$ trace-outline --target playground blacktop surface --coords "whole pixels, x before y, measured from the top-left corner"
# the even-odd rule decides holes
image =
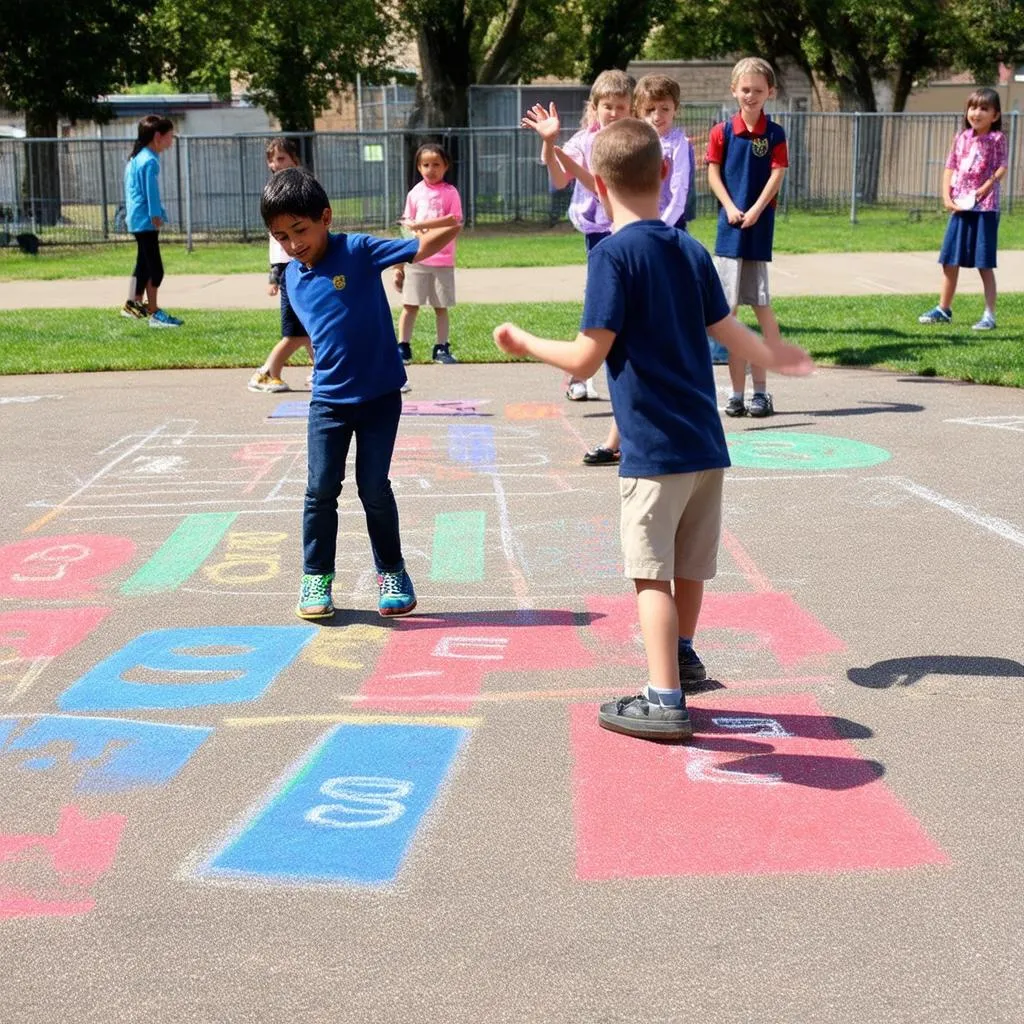
[[[582,466],[579,456],[606,431],[608,402],[566,403],[555,372],[537,365],[414,366],[392,473],[420,607],[406,620],[381,620],[355,489],[343,492],[335,619],[319,627],[295,619],[308,393],[250,395],[242,371],[213,370],[0,378],[4,528],[0,545],[0,843],[1,1019],[20,1022],[605,1022],[1017,1024],[1024,1018],[1022,792],[1024,404],[1018,391],[861,370],[819,370],[807,380],[775,380],[776,417],[726,421],[732,455],[719,574],[709,588],[697,644],[713,679],[689,701],[698,733],[688,745],[653,745],[598,729],[596,703],[632,691],[644,681],[631,586],[620,576],[615,470]]]

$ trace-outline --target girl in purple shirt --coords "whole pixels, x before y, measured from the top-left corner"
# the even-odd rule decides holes
[[[975,331],[995,329],[996,286],[995,275],[999,210],[999,184],[1007,172],[1007,143],[1001,128],[1001,106],[998,92],[989,88],[978,88],[967,99],[963,129],[955,138],[945,165],[942,184],[942,196],[945,207],[951,214],[939,257],[944,272],[938,305],[918,318],[922,324],[951,323],[953,315],[951,307],[961,267],[977,268],[983,284],[985,308],[982,318],[972,326]]]

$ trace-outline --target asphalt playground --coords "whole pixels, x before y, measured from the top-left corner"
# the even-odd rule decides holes
[[[420,607],[406,620],[379,619],[367,541],[354,489],[343,492],[335,619],[318,627],[295,618],[308,393],[251,395],[239,370],[1,377],[3,534],[0,540],[0,901],[2,1020],[28,1022],[601,1022],[1017,1024],[1024,1018],[1022,792],[1024,404],[1018,391],[869,371],[820,369],[808,380],[775,380],[776,417],[726,421],[734,465],[727,479],[724,544],[696,643],[713,679],[689,700],[698,733],[687,745],[655,745],[598,729],[596,703],[634,690],[645,678],[630,584],[620,576],[615,470],[582,466],[581,453],[605,434],[608,402],[566,403],[556,372],[537,365],[414,366],[392,474]]]

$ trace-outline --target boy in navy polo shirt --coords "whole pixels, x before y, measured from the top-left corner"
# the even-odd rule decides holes
[[[454,239],[460,228],[454,217],[429,229],[416,230],[417,239],[385,239],[363,234],[330,234],[332,214],[327,195],[317,180],[299,168],[288,168],[275,174],[262,191],[261,214],[267,227],[293,260],[286,269],[286,287],[292,307],[309,334],[316,358],[308,421],[308,475],[303,514],[304,565],[297,614],[306,619],[328,618],[334,611],[331,589],[334,576],[338,523],[337,502],[344,478],[347,453],[354,436],[356,442],[355,475],[377,573],[381,616],[406,615],[416,607],[415,592],[402,555],[397,507],[388,475],[401,413],[401,388],[407,380],[380,274],[391,265],[424,260]]]
[[[741,109],[734,117],[711,128],[706,156],[709,185],[721,203],[715,248],[715,265],[733,313],[740,303],[752,306],[764,338],[779,339],[779,327],[771,308],[768,284],[768,264],[771,260],[776,200],[789,161],[784,130],[763,113],[764,102],[775,92],[775,75],[770,63],[759,58],[744,58],[733,67],[730,88]],[[725,411],[730,416],[769,417],[774,411],[772,397],[767,391],[766,367],[752,364],[753,394],[749,407],[744,404],[746,362],[733,355],[728,362],[732,392]]]
[[[710,256],[696,240],[658,219],[660,186],[668,171],[658,135],[648,123],[626,118],[604,128],[593,144],[592,161],[596,190],[614,226],[614,234],[590,251],[581,329],[573,343],[541,339],[512,324],[502,324],[493,332],[498,348],[515,356],[532,356],[583,379],[593,374],[606,359],[613,412],[622,434],[620,466],[621,534],[626,576],[634,581],[649,676],[642,693],[601,705],[599,725],[624,734],[656,739],[682,739],[693,734],[680,685],[681,671],[690,679],[705,677],[689,671],[701,663],[691,648],[706,581],[715,575],[721,516],[722,478],[730,460],[719,415],[707,333],[741,359],[797,376],[811,372],[809,355],[775,336],[761,339],[732,316]]]

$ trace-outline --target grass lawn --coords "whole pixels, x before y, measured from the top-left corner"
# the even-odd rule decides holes
[[[947,219],[934,209],[912,217],[907,211],[867,210],[855,226],[845,216],[801,211],[779,216],[776,225],[775,252],[786,253],[893,251],[938,251]],[[584,263],[584,250],[580,235],[564,223],[546,231],[529,224],[503,230],[484,228],[468,230],[458,242],[458,266],[468,268],[556,266]],[[83,277],[128,276],[134,262],[134,243],[72,247],[68,248],[43,248],[38,256],[30,257],[15,249],[0,249],[0,281],[22,279],[53,279]],[[167,240],[161,245],[167,274],[228,274],[263,271],[266,267],[266,243],[197,243],[193,253],[188,253],[181,242]],[[1000,249],[1024,249],[1024,213],[1003,216],[1000,223]],[[692,234],[710,248],[714,244],[715,218],[707,215],[692,223]]]
[[[915,322],[918,314],[933,304],[934,295],[917,296],[780,298],[774,305],[786,336],[806,346],[820,364],[871,367],[992,384],[1024,387],[1024,293],[1010,293],[1000,296],[998,330],[990,333],[972,332],[973,312],[980,314],[980,296],[963,297],[957,306],[961,317],[955,327],[926,327]],[[260,364],[276,339],[277,311],[178,311],[187,321],[181,329],[156,331],[103,310],[22,310],[3,313],[4,329],[0,342],[0,365],[7,374],[108,370],[207,367],[252,368]],[[492,345],[491,330],[502,320],[512,320],[545,337],[574,338],[581,308],[577,302],[497,305],[465,304],[452,309],[452,332],[455,354],[464,362],[498,362],[507,359]],[[419,317],[413,344],[416,360],[428,360],[432,341],[433,318],[428,313]]]

